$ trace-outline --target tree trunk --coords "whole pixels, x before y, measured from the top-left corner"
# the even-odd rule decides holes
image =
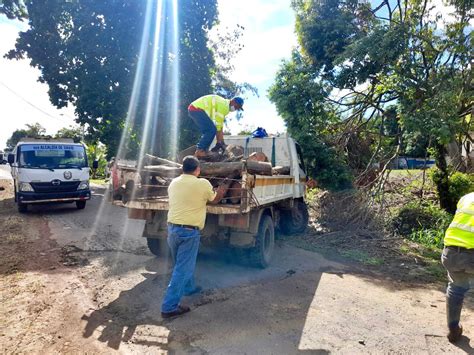
[[[246,164],[247,166],[247,170],[249,173],[262,175],[266,175],[271,176],[273,172],[271,163],[257,161],[247,160]]]
[[[175,167],[181,168],[182,166],[181,164],[165,159],[149,154],[145,154],[145,156],[152,162],[150,163],[157,162],[158,164],[162,164],[170,166]]]
[[[145,166],[142,170],[152,175],[157,175],[163,177],[173,178],[178,176],[182,174],[182,170],[181,168],[165,166],[163,165],[153,165],[151,166]]]
[[[435,182],[440,202],[440,207],[444,209],[450,213],[454,213],[456,209],[456,201],[454,201],[449,191],[449,173],[446,158],[447,151],[445,146],[437,142],[434,144],[435,152],[436,165],[439,170],[439,174],[434,182]]]
[[[209,177],[209,176],[213,177],[215,176],[226,177],[236,172],[238,176],[242,172],[243,166],[243,162],[216,162],[212,163],[201,163],[200,165],[201,171],[201,175],[204,176]]]

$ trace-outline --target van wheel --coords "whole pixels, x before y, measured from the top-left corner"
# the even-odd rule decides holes
[[[273,255],[275,235],[274,226],[272,218],[268,215],[264,215],[261,219],[258,232],[256,236],[256,240],[255,247],[251,248],[248,255],[250,264],[257,267],[264,268],[268,267],[271,261]]]
[[[282,212],[280,223],[280,227],[284,234],[293,234],[302,233],[306,230],[308,223],[309,219],[309,215],[307,206],[303,200],[294,200],[294,207],[290,210],[286,210]]]
[[[28,208],[28,205],[24,203],[18,202],[17,204],[18,212],[21,213],[26,213]]]
[[[85,208],[86,204],[86,201],[76,201],[76,208],[80,210]]]

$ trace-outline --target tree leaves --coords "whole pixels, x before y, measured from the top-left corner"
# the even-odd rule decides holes
[[[138,66],[147,0],[83,0],[79,1],[49,0],[45,1],[25,1],[30,29],[21,33],[14,50],[8,53],[9,59],[31,58],[31,65],[41,70],[39,81],[48,84],[51,103],[60,108],[73,103],[76,108],[76,121],[88,128],[88,134],[107,145],[109,157],[115,155],[118,148],[132,92],[134,76]],[[183,128],[180,137],[180,147],[185,146],[198,137],[188,117],[186,107],[193,100],[212,91],[212,77],[215,64],[212,53],[207,46],[207,32],[217,20],[217,6],[215,0],[203,0],[198,2],[178,1],[179,53],[172,53],[171,44],[172,32],[170,6],[164,6],[168,12],[163,14],[164,33],[158,49],[152,49],[152,40],[148,44],[150,51],[160,50],[163,67],[159,78],[162,88],[156,101],[160,103],[153,118],[157,123],[153,132],[147,132],[154,145],[146,148],[153,152],[163,154],[168,153],[171,111],[175,109],[172,105],[172,91],[171,86],[173,61],[178,55],[181,69],[179,80],[180,86],[179,116]],[[150,77],[149,73],[154,64],[151,55],[145,59],[145,74],[141,82],[141,94],[136,110],[136,119],[128,134],[131,155],[143,139],[141,135],[146,104],[146,90]],[[26,17],[20,9],[22,1],[2,1],[0,11],[11,17]]]
[[[456,1],[454,14],[442,13],[428,0],[400,0],[395,3],[383,0],[375,3],[360,2],[349,0],[294,0],[292,4],[296,14],[296,28],[300,47],[289,62],[283,62],[269,96],[287,123],[289,131],[294,135],[310,133],[322,141],[337,145],[339,153],[343,152],[349,161],[353,155],[349,137],[363,137],[378,136],[378,143],[373,145],[373,155],[369,162],[386,160],[397,153],[396,145],[420,154],[429,142],[438,147],[442,147],[467,130],[465,117],[472,109],[474,90],[470,55],[473,51],[472,28],[469,23],[473,16],[472,7],[464,1]],[[393,115],[397,126],[396,137],[387,138],[383,127],[388,120],[393,121]],[[336,117],[336,124],[329,117]]]

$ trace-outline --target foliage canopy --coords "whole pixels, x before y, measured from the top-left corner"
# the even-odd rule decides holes
[[[446,144],[463,135],[469,138],[470,123],[467,118],[472,109],[473,90],[470,57],[473,47],[472,29],[468,23],[473,17],[472,3],[468,1],[453,1],[450,7],[441,12],[429,0],[406,0],[371,2],[352,0],[293,0],[292,5],[296,14],[296,29],[300,45],[290,60],[283,63],[270,91],[270,97],[287,123],[290,133],[306,135],[335,146],[341,157],[350,163],[353,156],[360,156],[360,147],[366,146],[367,159],[360,159],[366,165],[355,167],[358,173],[367,173],[373,162],[386,162],[403,150],[416,149],[415,145],[434,148],[439,169],[447,174],[443,160]],[[442,206],[449,209],[453,202],[441,192],[448,190],[448,185],[438,185]]]
[[[42,71],[39,80],[49,85],[50,101],[59,108],[71,104],[75,104],[77,123],[87,126],[89,134],[107,145],[109,156],[115,155],[125,124],[136,73],[141,59],[145,69],[139,83],[140,98],[136,104],[135,119],[130,131],[126,132],[131,138],[128,149],[133,152],[143,140],[142,133],[151,68],[160,64],[159,85],[162,89],[154,100],[159,104],[154,113],[156,123],[152,129],[149,149],[161,154],[166,154],[168,149],[170,124],[168,119],[173,106],[170,87],[173,65],[179,61],[181,69],[179,80],[179,118],[183,129],[180,135],[180,145],[184,146],[197,135],[187,116],[186,107],[192,100],[211,91],[215,65],[213,53],[208,47],[207,32],[217,21],[217,6],[215,0],[205,0],[192,2],[178,1],[178,12],[179,44],[177,53],[173,53],[171,39],[173,35],[171,1],[155,2],[128,0],[78,1],[53,0],[49,1],[12,0],[1,2],[0,11],[9,17],[28,21],[30,27],[25,32],[21,32],[15,47],[7,56],[12,59],[30,58],[32,65]],[[153,26],[145,30],[144,21],[147,11],[147,3],[151,8]],[[145,43],[147,58],[139,58],[143,35],[151,39]],[[153,36],[161,30],[162,36],[157,48],[153,46]],[[157,4],[162,4],[163,8],[159,9]]]

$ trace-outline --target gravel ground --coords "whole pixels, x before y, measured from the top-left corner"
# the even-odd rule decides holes
[[[160,316],[160,302],[170,273],[170,262],[151,256],[142,237],[143,222],[127,220],[125,210],[110,205],[103,200],[104,188],[95,188],[93,197],[84,210],[76,210],[74,205],[36,206],[26,215],[18,215],[9,196],[0,201],[0,227],[3,231],[0,252],[0,349],[2,353],[140,353],[155,354],[187,352],[221,354],[295,354],[303,351],[318,354],[331,353],[473,353],[470,341],[474,327],[471,306],[463,313],[466,335],[457,346],[449,344],[445,337],[443,284],[398,282],[388,274],[370,272],[359,264],[329,261],[319,254],[294,247],[278,241],[273,265],[264,270],[253,269],[227,259],[226,253],[203,249],[198,260],[196,277],[204,293],[183,299],[193,310],[181,318],[163,321]]]

